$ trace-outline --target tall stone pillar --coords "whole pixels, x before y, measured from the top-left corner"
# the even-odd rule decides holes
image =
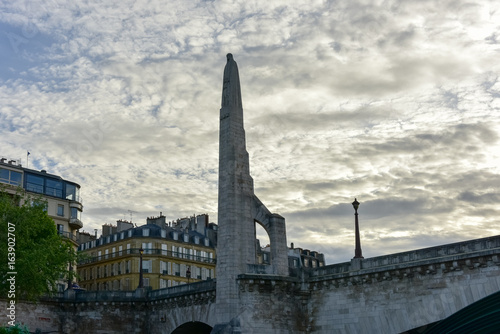
[[[255,238],[256,240],[255,221],[259,222],[269,234],[271,245],[271,264],[267,272],[275,275],[288,276],[288,257],[287,253],[285,219],[279,215],[271,213],[265,206],[254,194],[254,184],[249,169],[249,156],[246,150],[245,135],[243,123],[243,112],[238,67],[231,54],[228,54],[223,77],[222,105],[220,111],[219,164],[218,215],[218,231],[216,277],[216,309],[217,323],[211,332],[215,334],[232,334],[241,333],[244,328],[240,323],[242,313],[249,307],[241,302],[237,278],[241,274],[252,273],[256,259]]]
[[[218,212],[218,232],[216,277],[217,283],[216,308],[217,320],[219,324],[234,322],[241,310],[237,280],[237,276],[246,272],[248,264],[254,264],[256,256],[255,245],[255,225],[251,210],[254,198],[254,190],[253,181],[249,171],[249,156],[246,150],[245,135],[243,124],[243,112],[238,67],[231,54],[228,54],[223,79],[222,106],[220,110],[219,165]]]

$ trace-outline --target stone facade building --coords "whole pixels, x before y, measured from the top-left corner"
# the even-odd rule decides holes
[[[209,280],[215,277],[215,224],[208,224],[208,215],[202,215],[189,218],[166,224],[164,215],[157,217],[148,218],[146,225],[135,227],[130,223],[125,221],[118,221],[116,226],[103,225],[102,235],[99,239],[88,241],[80,244],[79,251],[87,256],[79,265],[80,287],[89,290],[122,290],[126,291],[135,290],[139,284],[140,261],[141,257],[140,250],[142,249],[143,286],[155,289],[160,289],[203,280]]]

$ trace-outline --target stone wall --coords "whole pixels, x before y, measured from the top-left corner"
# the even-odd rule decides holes
[[[493,255],[471,259],[429,264],[425,266],[408,267],[403,270],[392,268],[380,268],[369,273],[361,271],[348,273],[310,283],[311,295],[308,306],[311,317],[311,333],[400,333],[444,319],[466,306],[500,290],[500,269],[496,261],[497,257]]]
[[[123,291],[78,292],[70,291],[47,298],[35,303],[23,301],[16,303],[16,323],[26,325],[32,333],[38,329],[45,333],[51,332],[58,333],[78,334],[103,333],[109,334],[132,333],[165,333],[169,334],[184,323],[196,321],[213,326],[215,317],[215,281],[206,281],[166,289],[150,291],[146,289],[139,289],[133,292]],[[6,309],[8,305],[8,300],[0,300],[0,309]],[[5,317],[0,325],[6,326],[9,319]]]
[[[309,297],[309,293],[301,290],[301,282],[297,279],[273,275],[250,275],[246,274],[239,276],[238,281],[240,291],[239,295],[245,308],[238,315],[239,329],[241,333],[258,334],[301,334],[310,332],[310,316],[307,310],[307,302]]]

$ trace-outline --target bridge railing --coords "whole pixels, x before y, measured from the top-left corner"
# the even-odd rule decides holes
[[[41,298],[45,300],[58,300],[62,301],[67,300],[82,302],[99,301],[125,301],[148,300],[153,300],[160,299],[205,292],[215,291],[216,287],[216,280],[214,279],[204,281],[156,290],[153,290],[146,288],[142,291],[137,290],[129,291],[81,291],[77,290],[61,292],[57,292]]]
[[[75,301],[127,301],[132,300],[136,298],[135,291],[78,291],[75,295]]]
[[[212,280],[208,280],[189,284],[185,284],[173,287],[166,288],[155,290],[149,291],[149,299],[160,299],[166,297],[173,297],[179,295],[184,295],[193,293],[197,293],[211,291],[215,290],[216,286],[216,282],[213,278]]]
[[[457,255],[470,254],[477,252],[500,249],[500,236],[494,236],[449,244],[432,247],[410,251],[370,258],[362,259],[362,268],[365,269],[375,268],[394,265],[409,264],[413,262],[421,261]],[[354,269],[351,266],[351,261],[342,263],[330,265],[318,268],[310,273],[311,276],[319,276],[345,273]]]

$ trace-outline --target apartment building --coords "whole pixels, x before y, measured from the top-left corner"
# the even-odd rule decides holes
[[[53,219],[59,234],[69,239],[77,247],[76,231],[84,226],[81,220],[83,207],[80,195],[80,185],[74,182],[66,180],[57,175],[50,174],[43,170],[39,171],[22,167],[20,161],[6,158],[0,158],[0,184],[5,185],[6,192],[13,195],[21,189],[25,193],[31,195],[35,198],[39,196],[43,200],[47,202],[46,210],[49,216]]]
[[[79,282],[80,287],[89,290],[135,290],[139,285],[141,277],[140,270],[142,261],[142,278],[143,286],[158,289],[215,278],[215,268],[216,224],[208,224],[208,215],[201,215],[166,223],[165,216],[147,218],[147,224],[135,228],[131,223],[122,220],[118,221],[116,226],[110,225],[103,225],[102,234],[100,238],[81,243],[78,250],[87,257],[78,264]]]

